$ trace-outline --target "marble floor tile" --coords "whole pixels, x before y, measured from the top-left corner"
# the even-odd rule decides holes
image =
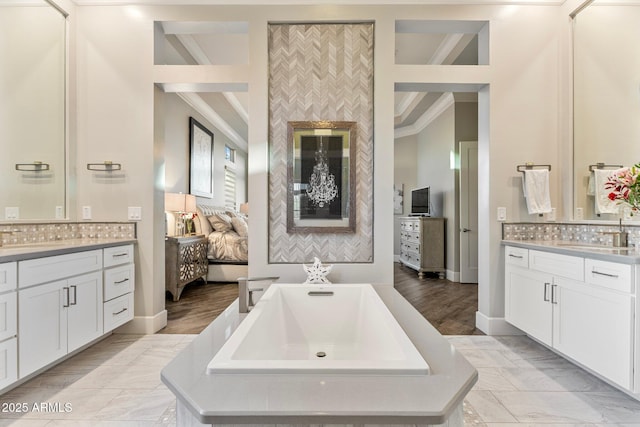
[[[600,410],[584,398],[583,393],[561,392],[548,392],[494,391],[493,394],[498,402],[505,408],[520,422],[537,424],[558,423],[599,423],[606,422],[606,419]]]
[[[607,426],[640,427],[640,403],[572,364],[538,343],[524,336],[495,337],[487,336],[446,337],[479,371],[479,380],[465,400],[464,409],[465,426],[484,427],[603,427]],[[25,414],[0,414],[0,426],[33,427],[174,427],[176,422],[175,398],[160,381],[160,370],[193,339],[195,335],[113,335],[0,397],[0,402],[68,402],[73,406],[70,413],[32,412]]]

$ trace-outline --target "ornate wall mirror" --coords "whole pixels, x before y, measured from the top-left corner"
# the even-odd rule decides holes
[[[291,233],[353,233],[355,229],[355,162],[356,122],[334,121],[294,121],[288,123],[288,153],[287,176],[288,187],[287,208],[287,231]]]

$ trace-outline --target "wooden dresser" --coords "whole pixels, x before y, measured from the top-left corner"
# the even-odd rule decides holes
[[[402,217],[400,227],[400,262],[404,265],[409,267],[417,271],[420,278],[423,278],[425,272],[435,272],[439,274],[440,278],[444,278],[446,269],[445,260],[445,218],[421,217]]]

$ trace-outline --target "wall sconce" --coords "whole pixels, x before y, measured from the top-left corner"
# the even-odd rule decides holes
[[[196,212],[196,197],[193,195],[181,193],[165,193],[165,210],[178,215],[175,222],[175,236],[184,236],[185,232],[185,223],[184,214],[190,212]]]

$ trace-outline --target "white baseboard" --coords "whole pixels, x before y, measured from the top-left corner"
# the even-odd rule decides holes
[[[453,282],[459,282],[460,278],[460,272],[450,271],[452,270],[446,270],[446,279]]]
[[[523,335],[523,332],[511,325],[503,318],[491,318],[478,311],[476,313],[476,327],[487,335]]]
[[[167,310],[162,310],[162,311],[153,316],[136,316],[129,322],[114,330],[114,333],[131,334],[144,334],[146,335],[155,333],[167,325]]]

